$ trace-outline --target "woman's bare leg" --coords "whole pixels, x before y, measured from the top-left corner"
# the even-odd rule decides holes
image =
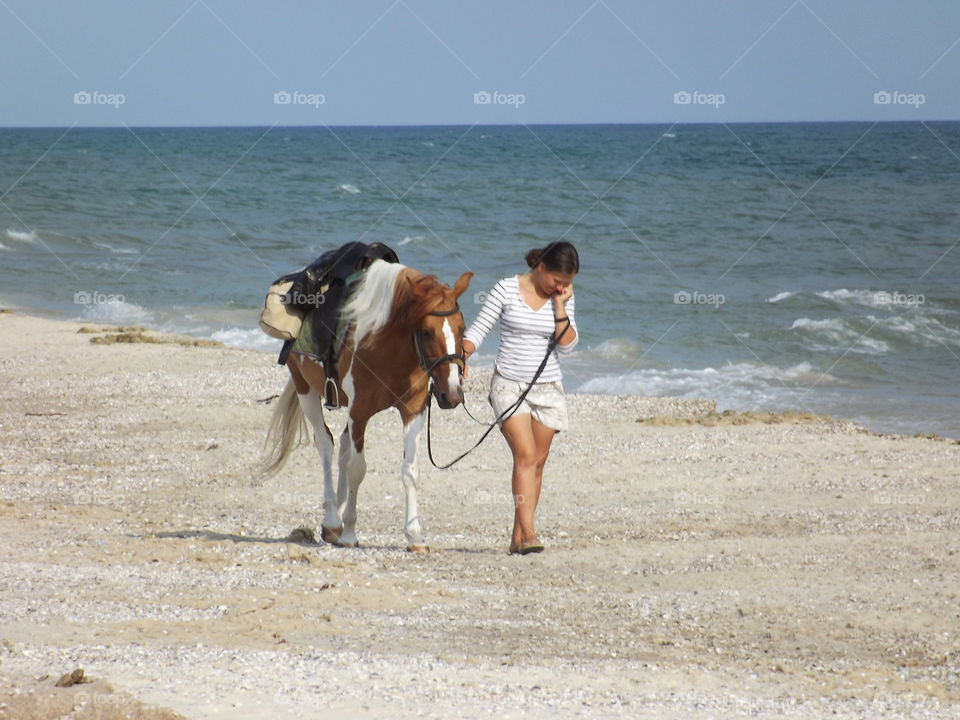
[[[535,513],[541,492],[543,470],[555,431],[532,419],[529,413],[512,416],[502,424],[502,430],[513,456],[512,491],[515,502],[515,518],[511,544],[511,550],[537,542],[535,527]]]

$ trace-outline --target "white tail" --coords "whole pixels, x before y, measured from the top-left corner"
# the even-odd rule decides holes
[[[259,475],[272,475],[282,468],[293,448],[303,443],[305,437],[309,443],[309,429],[301,409],[292,378],[286,385],[271,419],[265,444],[265,454],[260,463]]]

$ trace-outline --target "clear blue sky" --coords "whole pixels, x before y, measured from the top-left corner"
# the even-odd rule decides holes
[[[165,0],[151,3],[126,0],[0,0],[0,126],[179,125],[338,125],[548,123],[609,123],[960,119],[960,2],[956,0],[659,0],[375,0],[244,2],[233,0]]]

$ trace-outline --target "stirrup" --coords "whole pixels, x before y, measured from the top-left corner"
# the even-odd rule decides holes
[[[340,408],[339,397],[339,390],[335,381],[331,378],[327,377],[324,384],[324,407],[331,410]]]

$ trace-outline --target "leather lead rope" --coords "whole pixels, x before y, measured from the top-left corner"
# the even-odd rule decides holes
[[[546,352],[533,378],[516,402],[508,408],[497,418],[488,427],[477,442],[469,449],[458,456],[453,460],[443,465],[438,465],[432,456],[431,423],[433,391],[433,379],[430,380],[430,389],[427,400],[427,449],[430,462],[438,469],[448,469],[474,451],[486,438],[498,424],[512,416],[520,406],[545,368],[550,356],[571,325],[570,321],[567,317],[565,326],[558,336],[551,339]]]

